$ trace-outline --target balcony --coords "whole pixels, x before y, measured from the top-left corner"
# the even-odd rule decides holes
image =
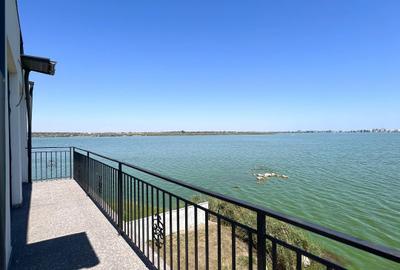
[[[25,202],[21,209],[14,209],[12,215],[14,243],[14,255],[11,269],[78,269],[95,267],[101,269],[119,268],[123,269],[237,269],[347,269],[351,263],[330,253],[317,253],[306,245],[290,239],[283,239],[271,229],[275,223],[286,228],[292,228],[335,243],[339,247],[357,249],[362,256],[370,256],[396,267],[400,266],[400,251],[380,246],[295,218],[196,186],[123,162],[89,151],[75,147],[55,148],[33,148],[32,157],[32,170],[33,184],[24,186]],[[222,211],[228,207],[246,215],[246,219],[238,219],[237,215]],[[209,206],[219,204],[219,208]]]
[[[42,181],[24,185],[25,202],[23,207],[12,211],[13,233],[13,257],[11,269],[78,269],[94,267],[100,269],[111,269],[117,265],[121,269],[148,269],[142,261],[123,239],[97,208],[86,194],[74,180],[58,179],[51,181]]]

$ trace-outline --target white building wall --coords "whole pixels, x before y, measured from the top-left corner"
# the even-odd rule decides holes
[[[10,162],[9,155],[6,155],[6,242],[6,257],[9,258],[11,253],[11,225],[10,210],[11,208],[10,197],[13,203],[18,203],[22,202],[21,182],[22,180],[22,163],[21,130],[21,108],[15,106],[15,102],[20,93],[20,86],[23,86],[23,76],[21,67],[20,54],[21,43],[20,36],[20,28],[16,2],[15,0],[6,0],[5,19],[6,23],[5,27],[6,37],[6,57],[7,71],[11,73],[10,82],[10,103],[12,111],[10,115],[11,135],[11,145],[9,145],[9,129],[7,123],[5,127],[6,139],[6,153],[9,153],[10,147],[12,152],[12,166],[11,170],[12,174],[12,181],[11,185],[12,191],[10,195],[10,177],[9,167]],[[6,121],[8,124],[8,106],[6,106]],[[8,83],[6,79],[6,89],[8,89]],[[6,92],[6,103],[8,99],[7,92]]]
[[[8,191],[10,190],[9,167],[9,155],[6,154],[5,163],[6,179],[6,211],[5,215],[6,219],[5,230],[5,236],[6,246],[5,244],[6,252],[6,257],[7,265],[5,266],[8,266],[8,262],[11,255],[11,249],[12,251],[11,242],[11,218],[10,211],[11,207],[10,202],[10,192],[7,192]],[[9,141],[8,132],[8,126],[6,123],[5,130],[5,134],[6,148],[5,146],[6,153],[9,153],[9,145],[7,142]],[[5,110],[6,110],[5,114],[6,122],[7,124],[8,118],[8,110],[7,106],[5,106]],[[6,97],[6,105],[7,105],[8,96],[7,91],[5,91]],[[7,79],[6,82],[6,89],[7,89],[8,84],[7,86]]]
[[[27,116],[27,108],[25,100],[25,94],[24,94],[22,103],[20,105],[20,132],[21,160],[21,175],[23,184],[28,182],[28,154],[27,149],[28,145],[27,144],[28,136],[27,125],[28,121]]]
[[[10,98],[10,108],[11,110],[10,115],[11,147],[11,154],[12,188],[12,205],[17,206],[22,204],[22,162],[21,139],[20,132],[21,128],[20,121],[20,112],[21,108],[19,107],[21,99],[21,90],[20,83],[18,79],[17,73],[11,73],[10,76],[10,81],[9,81],[11,89]]]
[[[18,66],[20,66],[20,28],[18,15],[17,10],[16,1],[14,0],[6,0],[6,35],[8,40],[11,47],[12,55]],[[22,76],[20,68],[17,72]]]
[[[22,162],[21,136],[20,112],[21,108],[17,106],[20,100],[21,94],[21,87],[23,84],[23,76],[20,58],[20,42],[21,44],[20,36],[20,32],[18,16],[16,2],[13,0],[8,0],[6,7],[6,23],[7,55],[7,68],[9,73],[10,101],[9,105],[11,110],[10,114],[11,148],[11,196],[13,205],[20,205],[22,202]]]

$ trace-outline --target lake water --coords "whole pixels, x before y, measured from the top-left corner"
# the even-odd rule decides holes
[[[33,138],[33,146],[77,146],[128,162],[229,195],[239,198],[337,230],[367,240],[394,248],[400,249],[400,134],[286,134],[255,136],[198,136],[114,137]],[[328,241],[321,242],[338,255],[346,257],[351,267],[357,269],[393,269],[397,266],[348,248],[343,248]],[[273,178],[263,183],[257,183],[254,173],[270,171],[288,175],[288,180]]]

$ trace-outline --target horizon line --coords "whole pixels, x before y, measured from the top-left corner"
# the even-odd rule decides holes
[[[131,134],[154,133],[279,133],[302,132],[341,132],[364,131],[400,131],[400,128],[363,128],[359,129],[309,129],[287,130],[267,130],[263,131],[249,130],[245,130],[241,131],[237,130],[172,130],[150,131],[34,131],[31,133],[67,133],[76,134],[80,133],[85,134],[102,134],[106,133],[121,134]]]

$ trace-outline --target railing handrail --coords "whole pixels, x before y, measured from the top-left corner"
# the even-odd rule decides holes
[[[330,229],[324,227],[304,220],[302,219],[290,216],[271,209],[266,208],[246,201],[231,197],[231,196],[208,190],[208,189],[191,184],[178,179],[163,175],[127,162],[122,161],[78,147],[71,146],[72,152],[76,149],[125,166],[150,175],[164,180],[171,183],[179,185],[184,187],[227,202],[232,203],[244,208],[260,213],[308,231],[312,232],[330,239],[350,246],[387,259],[396,262],[400,262],[400,250],[398,250],[381,245],[375,244],[368,241],[356,238],[347,234]]]
[[[69,146],[64,146],[66,147],[58,146],[52,147],[46,146],[42,146],[44,147],[31,147],[31,149],[68,149],[72,147]]]

